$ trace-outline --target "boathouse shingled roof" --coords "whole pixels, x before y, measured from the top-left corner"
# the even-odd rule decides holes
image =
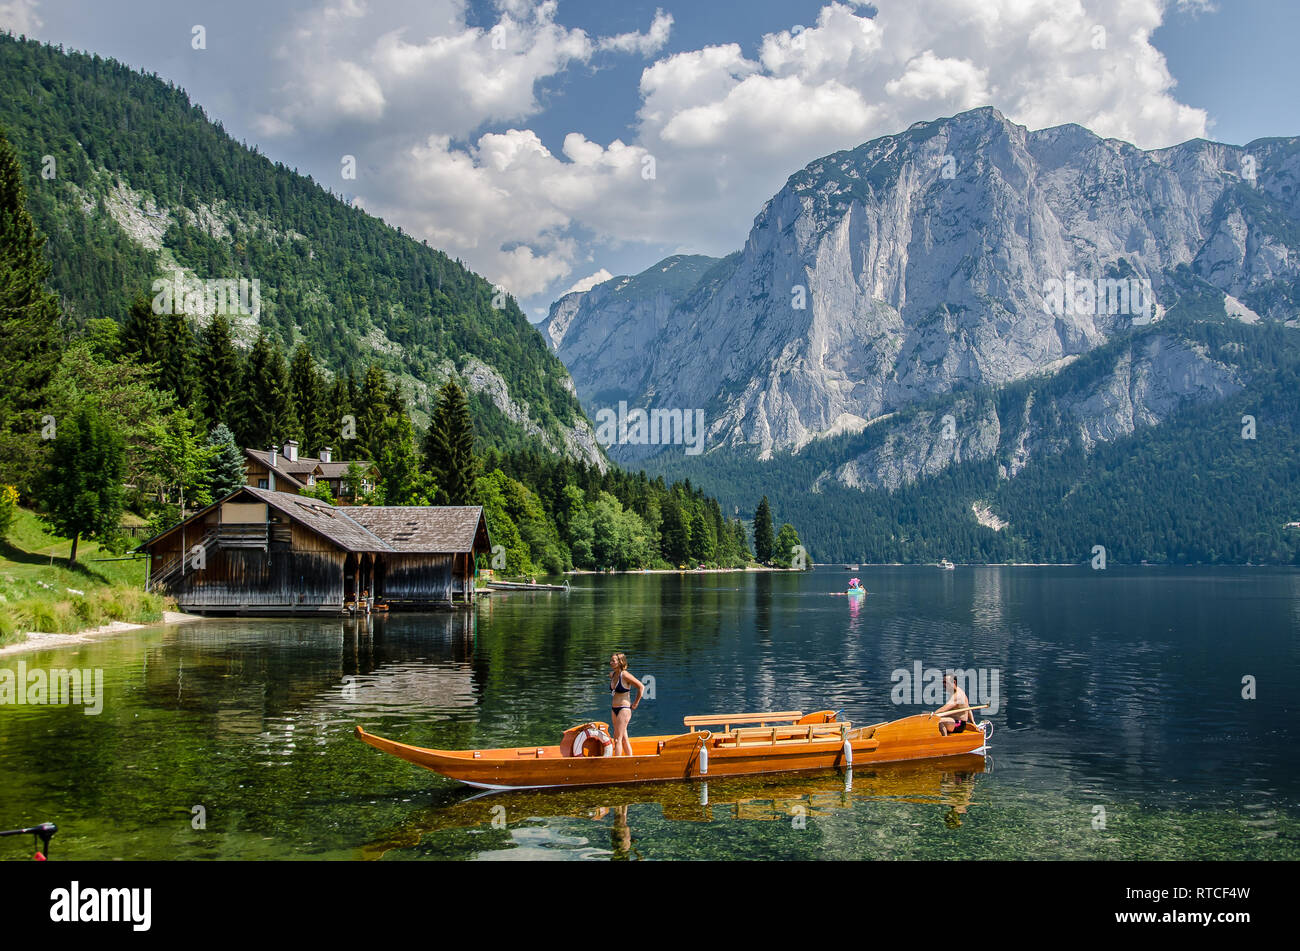
[[[363,524],[345,514],[342,509],[322,500],[286,493],[245,486],[243,490],[262,500],[272,507],[328,539],[347,551],[363,552],[368,551],[399,551]]]
[[[391,550],[400,552],[457,553],[472,552],[483,520],[481,506],[417,506],[413,507],[391,506],[342,506],[335,509],[345,513],[391,546]]]
[[[258,500],[335,544],[344,551],[360,553],[368,552],[456,554],[490,550],[490,543],[482,508],[478,506],[435,507],[431,506],[337,506],[309,497],[244,485],[218,502],[190,515],[185,524],[199,520],[219,505],[245,495]],[[136,550],[144,550],[181,527],[179,523],[140,544]]]

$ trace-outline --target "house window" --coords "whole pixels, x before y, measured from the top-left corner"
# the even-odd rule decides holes
[[[268,480],[264,478],[258,480],[258,488],[263,489],[268,489]]]

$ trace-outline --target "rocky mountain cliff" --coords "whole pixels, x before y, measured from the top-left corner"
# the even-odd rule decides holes
[[[973,388],[1001,387],[1037,374],[1054,374],[1085,353],[1172,314],[1292,324],[1300,311],[1300,139],[1265,139],[1240,147],[1198,140],[1148,152],[1072,125],[1030,132],[987,107],[912,128],[818,160],[794,175],[760,211],[742,251],[708,267],[690,287],[680,280],[649,294],[628,294],[643,279],[680,268],[680,257],[561,300],[552,309],[549,338],[572,374],[589,415],[624,398],[633,406],[705,410],[711,453],[724,447],[769,458],[825,437],[861,431],[875,421],[890,428],[890,414]],[[1185,399],[1208,400],[1233,390],[1233,371],[1173,336],[1145,339],[1107,385],[1060,404],[1064,419],[1094,441],[1161,419]],[[901,449],[847,460],[820,477],[849,486],[884,486],[918,478],[952,462],[990,452],[1003,421],[969,408],[975,415],[952,436],[930,441],[899,432],[890,438]],[[661,446],[614,445],[613,458],[648,458]],[[1062,434],[1024,432],[1027,458]],[[941,412],[965,419],[960,402]]]
[[[941,401],[938,408],[919,408],[903,422],[885,418],[872,425],[883,431],[878,444],[819,474],[811,488],[818,492],[831,480],[849,488],[893,490],[962,463],[999,458],[1000,447],[1005,453],[998,466],[1001,478],[1013,478],[1033,460],[1062,451],[1075,439],[1086,453],[1097,444],[1132,435],[1144,427],[1157,425],[1186,404],[1212,402],[1243,390],[1239,369],[1208,352],[1205,346],[1176,334],[1149,333],[1107,354],[1101,371],[1076,380],[1066,378],[1048,413],[1035,412],[1038,395],[1030,385],[1022,402],[1013,403],[999,414],[998,401],[988,392],[978,396],[960,395]]]
[[[615,277],[584,292],[571,292],[553,303],[542,334],[565,362],[571,361],[591,372],[585,374],[579,392],[596,401],[634,400],[640,395],[634,385],[643,378],[647,353],[667,327],[675,308],[717,263],[717,258],[681,255],[667,258],[638,275]]]

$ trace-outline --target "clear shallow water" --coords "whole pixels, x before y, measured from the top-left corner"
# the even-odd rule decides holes
[[[104,668],[106,699],[98,717],[74,707],[0,705],[0,827],[58,822],[52,854],[59,858],[677,859],[864,858],[1300,858],[1300,821],[1290,692],[1300,672],[1300,572],[1266,569],[866,568],[854,572],[872,593],[856,607],[841,595],[850,573],[582,576],[569,594],[517,592],[493,596],[473,612],[375,617],[369,628],[341,620],[224,620],[136,632],[67,649],[0,657],[0,668]],[[633,715],[633,734],[678,732],[684,714],[728,711],[839,708],[854,722],[873,722],[921,710],[891,703],[892,671],[913,666],[997,670],[1000,706],[988,761],[943,761],[802,776],[561,792],[539,791],[485,795],[377,752],[350,736],[354,724],[404,742],[450,749],[553,742],[571,724],[608,715],[607,660],[614,649],[628,652],[635,675],[654,675],[656,696]],[[0,840],[0,858],[25,858],[28,840]],[[1241,698],[1246,675],[1256,678],[1257,700]],[[193,828],[195,805],[204,807],[207,828]]]

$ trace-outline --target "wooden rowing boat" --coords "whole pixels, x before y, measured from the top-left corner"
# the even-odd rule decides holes
[[[546,583],[514,582],[494,581],[488,582],[486,586],[490,590],[510,591],[519,590],[569,591],[570,586],[566,578],[564,585],[558,585]]]
[[[986,735],[983,727],[943,736],[934,713],[922,714],[858,728],[829,710],[806,714],[796,711],[684,717],[687,733],[631,738],[633,756],[601,755],[600,737],[608,732],[608,724],[597,720],[567,729],[559,745],[453,751],[416,747],[372,735],[357,725],[355,733],[360,740],[384,752],[472,786],[488,789],[574,787],[779,773],[983,753]]]
[[[466,793],[458,802],[414,805],[401,813],[401,820],[361,847],[361,858],[377,860],[389,853],[417,848],[427,835],[451,829],[491,826],[503,813],[520,821],[532,821],[521,817],[556,817],[602,820],[612,811],[653,803],[662,819],[671,822],[693,822],[791,820],[793,806],[802,806],[809,817],[870,802],[887,801],[939,805],[963,813],[971,806],[977,779],[986,769],[986,757],[976,753],[932,759],[857,767],[852,770],[828,770],[753,777],[735,777],[687,783],[674,782],[540,789],[515,789]]]

